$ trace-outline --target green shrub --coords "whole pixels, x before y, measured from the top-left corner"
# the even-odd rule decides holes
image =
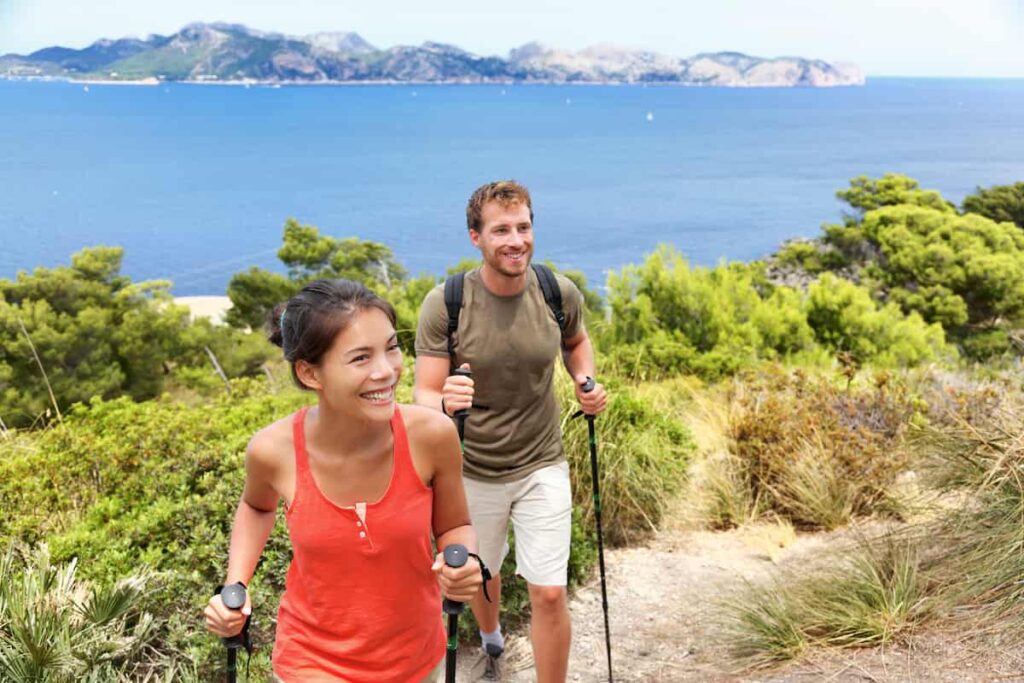
[[[822,345],[836,352],[848,354],[856,364],[870,364],[881,367],[905,367],[917,365],[954,352],[946,346],[943,330],[938,324],[927,325],[916,312],[905,317],[895,304],[878,305],[867,290],[850,282],[826,273],[809,288],[805,306],[807,322]]]
[[[198,616],[213,587],[223,580],[230,527],[242,486],[243,452],[254,431],[313,400],[310,394],[294,390],[268,391],[266,379],[233,380],[230,396],[220,391],[192,406],[166,399],[137,403],[125,398],[77,406],[62,424],[31,436],[16,434],[17,448],[6,449],[0,459],[0,509],[18,512],[0,517],[0,540],[47,541],[57,561],[79,560],[79,571],[89,579],[110,584],[144,564],[162,574],[151,608],[164,625],[160,641],[164,651],[198,663],[205,677],[219,664],[222,650],[217,640],[207,635]],[[606,538],[612,544],[643,537],[660,518],[666,501],[682,477],[689,448],[686,432],[678,423],[660,415],[625,387],[616,387],[607,416],[599,417]],[[570,575],[574,585],[588,576],[595,555],[590,507],[589,462],[584,422],[565,425],[578,509],[574,521]],[[264,645],[272,640],[272,625],[291,552],[283,519],[278,521],[251,586],[256,607],[254,638]],[[509,621],[514,622],[526,600],[524,587],[511,579],[512,561],[506,567]],[[407,373],[398,391],[400,400],[408,400],[412,375]],[[266,669],[266,652],[253,659],[254,676]],[[563,394],[571,389],[566,379],[559,386]]]
[[[968,213],[975,213],[986,217],[996,222],[1011,222],[1019,228],[1024,228],[1024,182],[1018,182],[1011,185],[995,186],[988,188],[977,188],[976,192],[966,197],[963,202],[963,212]]]
[[[608,299],[612,319],[598,338],[604,364],[615,374],[648,381],[690,372],[708,380],[721,379],[763,361],[787,361],[820,364],[832,354],[849,353],[856,361],[884,366],[911,366],[950,354],[940,325],[926,325],[916,313],[906,316],[894,305],[880,306],[866,289],[826,273],[805,292],[789,287],[768,284],[760,264],[722,264],[712,269],[690,267],[681,254],[664,245],[647,257],[641,266],[626,266],[620,274],[609,274]]]

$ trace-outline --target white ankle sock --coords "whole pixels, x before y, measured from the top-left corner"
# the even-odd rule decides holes
[[[484,650],[489,645],[495,646],[500,650],[504,650],[504,640],[501,629],[500,623],[494,632],[486,633],[481,630],[480,633]]]

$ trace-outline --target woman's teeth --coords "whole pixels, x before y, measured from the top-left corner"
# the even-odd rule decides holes
[[[389,389],[388,390],[376,392],[370,392],[362,394],[363,397],[373,401],[381,401],[390,400],[393,394],[393,390]]]

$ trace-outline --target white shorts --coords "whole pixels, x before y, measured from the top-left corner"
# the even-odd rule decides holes
[[[570,550],[572,497],[568,462],[564,462],[544,467],[517,481],[497,483],[465,478],[464,483],[472,523],[478,538],[479,554],[494,576],[498,576],[501,565],[509,550],[507,541],[508,523],[512,521],[515,544],[516,572],[533,586],[566,586]]]

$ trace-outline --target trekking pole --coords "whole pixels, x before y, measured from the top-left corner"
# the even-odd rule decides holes
[[[456,421],[457,430],[460,442],[460,449],[464,451],[464,440],[465,422],[469,415],[469,409],[462,409],[455,412],[453,416]],[[453,371],[453,375],[467,377],[471,378],[472,374],[470,369],[458,368]]]
[[[464,609],[464,603],[454,601],[446,598],[443,602],[443,613],[448,615],[447,634],[446,674],[445,679],[446,683],[455,683],[457,649],[458,637],[458,617]],[[451,567],[457,568],[464,566],[468,558],[468,552],[465,546],[458,544],[448,544],[443,551],[445,564]]]
[[[613,681],[607,593],[605,564],[603,550],[603,539],[601,517],[601,508],[599,486],[599,478],[595,424],[595,415],[586,414],[585,418],[588,424],[593,500],[597,533],[602,600],[609,682]],[[589,393],[595,388],[596,384],[593,378],[587,377],[586,381],[580,386],[583,393]],[[575,413],[574,418],[584,415],[582,410]]]
[[[237,653],[241,648],[251,652],[248,630],[250,625],[248,616],[241,632],[234,636],[227,638],[221,638],[227,650],[227,662],[226,677],[227,683],[236,683]],[[246,601],[246,589],[244,583],[239,582],[223,587],[220,593],[223,604],[230,610],[241,610]]]

